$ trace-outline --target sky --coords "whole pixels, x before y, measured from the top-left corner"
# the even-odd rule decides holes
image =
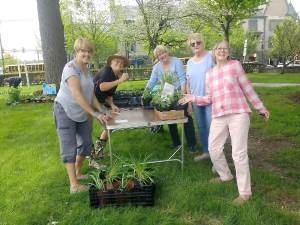
[[[39,29],[37,10],[36,4],[36,0],[0,0],[0,31],[2,42],[3,47],[5,52],[9,51],[11,53],[22,61],[29,60],[36,60],[41,59],[41,52],[37,50],[41,49]],[[291,1],[300,16],[300,0],[291,0]],[[124,0],[119,1],[124,2]]]

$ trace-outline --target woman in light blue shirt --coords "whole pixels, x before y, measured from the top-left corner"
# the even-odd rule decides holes
[[[194,55],[187,63],[187,70],[186,74],[187,78],[187,92],[191,94],[201,96],[205,96],[205,87],[206,73],[209,69],[213,67],[213,58],[211,53],[205,50],[205,44],[202,37],[199,33],[192,33],[188,39],[188,43],[193,51]],[[208,141],[209,129],[211,121],[211,106],[198,106],[194,104],[189,103],[189,109],[194,111],[199,131],[201,143],[202,143],[203,153],[194,157],[194,161],[198,161],[209,157],[208,148]]]
[[[158,59],[158,63],[154,64],[151,76],[147,84],[147,88],[148,88],[152,91],[158,82],[161,78],[162,74],[169,72],[176,74],[177,80],[173,84],[177,90],[181,90],[184,95],[186,92],[186,78],[184,68],[182,62],[178,58],[174,57],[170,57],[168,53],[168,49],[164,46],[160,45],[155,48],[154,52],[154,56]],[[187,112],[187,108],[185,108],[185,116],[188,117],[188,122],[184,124],[184,129],[187,142],[189,149],[192,153],[196,151],[196,143],[195,132],[192,118]],[[177,126],[176,124],[168,125],[170,133],[172,139],[172,143],[171,148],[177,148],[181,143],[178,133]]]

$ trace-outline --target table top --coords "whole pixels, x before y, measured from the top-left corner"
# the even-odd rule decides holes
[[[153,109],[134,108],[132,109],[122,109],[120,110],[120,114],[114,114],[112,119],[109,120],[106,124],[106,130],[126,129],[130,128],[147,127],[158,125],[171,124],[184,123],[188,122],[186,117],[181,119],[171,120],[160,120],[156,114],[155,114]]]

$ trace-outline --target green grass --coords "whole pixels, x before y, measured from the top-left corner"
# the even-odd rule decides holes
[[[248,78],[253,82],[258,83],[300,83],[300,74],[298,73],[274,74],[272,73],[249,73],[251,74],[247,74]],[[132,87],[140,89],[140,88],[144,88],[147,82],[146,80],[140,80],[142,81],[137,81],[125,82],[120,85],[119,85],[118,89],[121,90],[125,90],[132,89]],[[24,95],[31,94],[35,91],[37,90],[41,90],[41,85],[34,85],[29,87],[25,86],[21,87],[22,93]],[[7,94],[9,88],[7,87],[0,87],[0,96],[3,95]]]
[[[300,74],[298,73],[288,73],[284,74],[270,73],[252,73],[247,75],[252,82],[259,83],[300,83]]]
[[[14,107],[7,107],[4,100],[5,96],[0,97],[0,140],[1,146],[0,169],[0,224],[28,224],[32,225],[49,224],[54,221],[64,224],[98,224],[131,225],[138,224],[155,225],[159,224],[168,225],[266,225],[293,225],[300,224],[299,210],[300,206],[300,170],[299,166],[300,156],[299,150],[300,144],[300,104],[295,104],[286,97],[290,94],[300,92],[300,88],[256,88],[271,113],[271,118],[268,123],[264,123],[259,116],[253,114],[251,128],[255,130],[259,136],[271,142],[281,138],[294,143],[294,147],[280,150],[272,155],[272,162],[281,168],[290,172],[292,176],[281,177],[270,171],[261,169],[251,166],[253,197],[250,202],[242,207],[235,207],[230,203],[237,194],[237,186],[233,183],[218,185],[207,182],[214,176],[210,171],[211,165],[209,161],[195,163],[187,152],[184,170],[182,173],[179,164],[173,163],[155,165],[156,173],[157,190],[155,207],[151,208],[131,207],[120,208],[90,209],[87,193],[70,196],[67,175],[59,157],[59,147],[52,116],[52,104],[38,104],[18,105]],[[163,134],[151,134],[147,129],[113,133],[113,146],[117,153],[122,156],[151,154],[152,158],[166,158],[169,154],[170,137],[166,128]],[[100,126],[94,122],[93,138],[97,136]],[[144,83],[134,82],[133,87],[138,88],[144,87]],[[90,171],[85,163],[84,168],[85,172]],[[131,88],[129,83],[121,89]]]

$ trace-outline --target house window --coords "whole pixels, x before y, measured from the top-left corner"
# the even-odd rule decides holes
[[[249,31],[257,31],[258,23],[258,21],[256,20],[249,20],[248,23],[248,27]]]
[[[282,22],[282,20],[270,20],[269,23],[269,31],[274,31],[274,30],[278,24]]]

